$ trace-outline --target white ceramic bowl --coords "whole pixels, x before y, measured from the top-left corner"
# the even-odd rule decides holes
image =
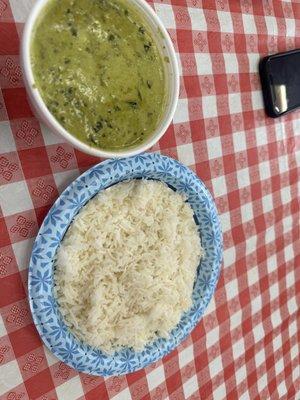
[[[107,158],[131,156],[144,152],[156,143],[163,135],[172,121],[177,104],[179,92],[179,74],[177,61],[172,42],[167,32],[162,23],[151,7],[143,0],[127,0],[134,6],[147,22],[152,34],[163,57],[168,57],[170,62],[165,64],[167,84],[167,101],[163,115],[159,125],[153,133],[145,142],[131,148],[118,151],[108,151],[92,147],[78,139],[67,131],[55,118],[50,112],[46,106],[38,90],[34,84],[34,77],[31,65],[30,47],[31,47],[32,34],[37,18],[42,11],[45,5],[50,0],[38,0],[33,7],[25,26],[21,46],[21,60],[25,84],[31,104],[38,118],[44,123],[55,133],[61,136],[75,147],[84,152],[95,156]]]

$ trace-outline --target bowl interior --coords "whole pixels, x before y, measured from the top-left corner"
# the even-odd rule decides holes
[[[162,57],[169,62],[164,62],[166,81],[166,100],[164,112],[158,126],[145,142],[133,147],[121,150],[109,151],[103,149],[92,147],[78,139],[66,130],[56,119],[51,113],[46,106],[39,91],[34,83],[34,76],[31,64],[31,43],[33,39],[35,23],[49,0],[41,0],[36,2],[28,19],[25,26],[22,39],[21,59],[26,89],[29,95],[29,99],[35,113],[48,127],[56,133],[62,136],[75,147],[91,155],[108,158],[128,156],[134,155],[145,151],[154,145],[162,136],[171,122],[176,109],[179,92],[179,74],[177,60],[172,42],[165,28],[151,7],[143,0],[132,0],[132,4],[144,18],[155,40]]]
[[[212,296],[218,279],[222,254],[222,238],[219,221],[213,201],[209,193],[201,181],[186,167],[174,160],[157,154],[149,154],[125,159],[109,160],[94,167],[75,180],[62,194],[49,212],[42,225],[34,245],[29,270],[29,290],[30,304],[35,324],[44,342],[56,356],[74,368],[90,374],[107,376],[128,373],[144,367],[164,356],[176,347],[191,331],[200,319]],[[53,278],[54,260],[57,249],[68,227],[77,213],[86,202],[101,190],[124,180],[138,178],[161,180],[177,191],[185,193],[187,200],[194,210],[196,221],[200,228],[202,244],[205,254],[198,268],[193,294],[193,304],[190,310],[182,315],[180,322],[172,331],[168,339],[158,339],[145,347],[144,351],[136,352],[130,349],[124,349],[110,356],[77,340],[68,329],[64,322],[53,294],[54,283]]]

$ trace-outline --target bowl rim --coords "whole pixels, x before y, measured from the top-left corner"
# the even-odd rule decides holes
[[[178,62],[172,41],[165,27],[158,16],[149,4],[144,0],[132,0],[146,16],[151,19],[158,28],[162,36],[163,43],[168,53],[172,75],[172,79],[170,79],[170,91],[172,94],[170,97],[169,107],[166,107],[165,118],[162,119],[162,123],[160,129],[154,134],[150,135],[147,141],[135,147],[119,151],[98,149],[87,144],[79,140],[65,129],[56,119],[48,109],[39,91],[34,84],[34,76],[31,65],[30,56],[30,47],[33,30],[37,19],[44,7],[50,0],[39,0],[33,6],[24,27],[21,43],[21,64],[25,85],[29,98],[31,104],[38,117],[55,133],[61,136],[76,148],[90,155],[103,158],[116,158],[132,156],[139,154],[146,151],[157,143],[165,133],[171,123],[175,113],[178,101],[180,83]]]
[[[79,371],[91,374],[104,376],[121,375],[139,370],[160,359],[176,348],[194,328],[203,315],[215,291],[221,269],[223,246],[221,226],[213,198],[203,183],[191,170],[174,159],[155,153],[146,154],[123,159],[107,160],[94,166],[73,181],[60,195],[44,219],[34,244],[29,265],[28,286],[29,303],[34,323],[45,345],[62,361]],[[53,262],[57,248],[73,218],[86,203],[96,194],[108,187],[124,179],[135,179],[129,176],[133,174],[140,174],[147,179],[155,179],[152,174],[158,174],[160,180],[169,184],[168,180],[176,179],[176,186],[180,186],[180,190],[188,196],[197,218],[200,214],[202,218],[198,222],[202,229],[200,233],[203,247],[206,252],[198,268],[197,277],[193,291],[193,304],[189,311],[183,314],[179,323],[171,332],[168,339],[157,339],[140,352],[135,352],[129,349],[125,349],[110,356],[88,345],[77,340],[65,324],[60,314],[53,292]],[[44,308],[50,297],[51,314],[46,315]],[[57,328],[64,331],[59,338],[55,337]],[[74,351],[74,357],[69,351]]]

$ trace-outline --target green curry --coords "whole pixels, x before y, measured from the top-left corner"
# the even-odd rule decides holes
[[[92,146],[108,150],[118,150],[134,146],[144,141],[153,133],[159,122],[165,106],[165,85],[164,62],[144,20],[126,0],[50,0],[36,25],[31,50],[32,63],[35,83],[50,111],[66,130],[82,141]]]

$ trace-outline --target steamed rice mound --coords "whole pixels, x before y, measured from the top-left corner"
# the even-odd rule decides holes
[[[202,251],[198,230],[193,217],[193,211],[182,195],[173,191],[164,183],[146,180],[133,180],[118,184],[101,192],[88,202],[76,217],[67,232],[58,250],[55,270],[56,296],[65,322],[77,338],[108,353],[113,352],[124,346],[139,350],[158,337],[168,337],[170,331],[178,324],[183,312],[191,308],[193,286]]]

